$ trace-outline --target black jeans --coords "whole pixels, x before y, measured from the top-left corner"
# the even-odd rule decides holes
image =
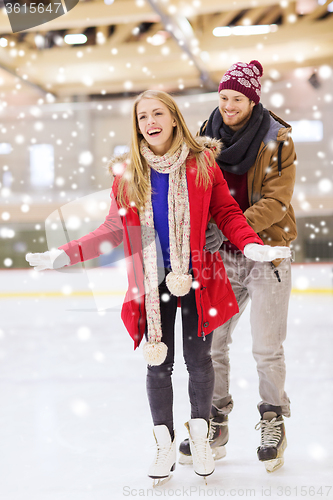
[[[191,408],[191,418],[202,418],[208,421],[211,409],[214,386],[214,373],[211,356],[212,333],[206,336],[204,342],[202,337],[198,337],[198,317],[195,299],[195,292],[192,287],[190,292],[181,298],[181,308],[183,332],[183,354],[189,377],[188,389]],[[174,360],[174,329],[178,298],[170,294],[164,279],[159,287],[161,320],[163,336],[162,340],[168,347],[168,352],[165,361],[159,366],[148,366],[147,373],[147,393],[154,425],[166,424],[173,438],[173,400],[172,375]]]

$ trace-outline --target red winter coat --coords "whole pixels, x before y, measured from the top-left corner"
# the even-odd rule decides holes
[[[210,183],[208,189],[197,186],[195,181],[197,169],[195,158],[187,160],[186,167],[190,212],[190,225],[191,229],[190,240],[191,256],[194,278],[198,284],[195,293],[198,316],[198,336],[205,336],[224,323],[238,312],[238,305],[225,271],[219,252],[212,254],[205,249],[205,232],[209,221],[212,217],[225,236],[241,250],[249,243],[263,244],[261,240],[248,224],[239,206],[232,197],[219,167],[215,164],[210,173]],[[121,208],[116,201],[118,183],[117,178],[112,187],[110,211],[103,224],[96,230],[81,238],[60,247],[70,256],[71,265],[94,258],[102,254],[100,247],[103,242],[108,241],[114,247],[124,241],[124,252],[128,262],[127,269],[129,285],[122,308],[121,316],[126,328],[134,341],[135,348],[140,344],[146,327],[146,316],[144,296],[144,282],[140,219],[136,208],[130,208],[124,214],[117,212]]]

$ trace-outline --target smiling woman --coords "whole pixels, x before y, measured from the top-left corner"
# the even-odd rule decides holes
[[[173,140],[173,129],[176,125],[176,122],[166,105],[162,102],[156,99],[143,99],[138,103],[137,110],[137,117],[140,131],[147,142],[151,150],[157,155],[162,156],[169,150]]]

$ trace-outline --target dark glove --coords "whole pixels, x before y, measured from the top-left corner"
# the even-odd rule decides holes
[[[221,230],[219,229],[215,223],[208,223],[207,229],[205,234],[206,236],[206,249],[209,250],[212,254],[219,250],[223,242],[223,241],[228,240],[227,239],[223,234]]]

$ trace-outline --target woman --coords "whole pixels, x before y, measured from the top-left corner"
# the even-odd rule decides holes
[[[219,152],[219,143],[207,138],[194,139],[187,127],[177,104],[168,94],[158,91],[145,91],[134,102],[131,147],[128,155],[114,160],[110,167],[114,175],[110,211],[104,223],[95,231],[60,248],[56,253],[28,254],[26,259],[38,269],[53,268],[94,258],[101,254],[100,245],[106,241],[117,247],[123,240],[125,254],[131,263],[128,269],[129,286],[122,309],[122,319],[137,348],[145,334],[147,339],[143,349],[147,364],[147,391],[153,421],[157,452],[147,475],[155,480],[167,479],[175,468],[176,450],[173,424],[171,375],[174,361],[174,325],[177,306],[181,305],[183,330],[183,353],[189,376],[189,395],[191,406],[191,419],[185,424],[188,429],[195,473],[205,477],[214,472],[214,462],[208,440],[209,430],[208,425],[214,386],[214,373],[210,354],[212,337],[211,332],[239,311],[237,304],[218,252],[212,254],[205,249],[205,231],[212,216],[225,236],[252,260],[270,260],[289,256],[289,249],[266,247],[247,223],[239,207],[230,194],[223,176],[214,159]],[[158,254],[157,238],[162,252],[162,260]]]

